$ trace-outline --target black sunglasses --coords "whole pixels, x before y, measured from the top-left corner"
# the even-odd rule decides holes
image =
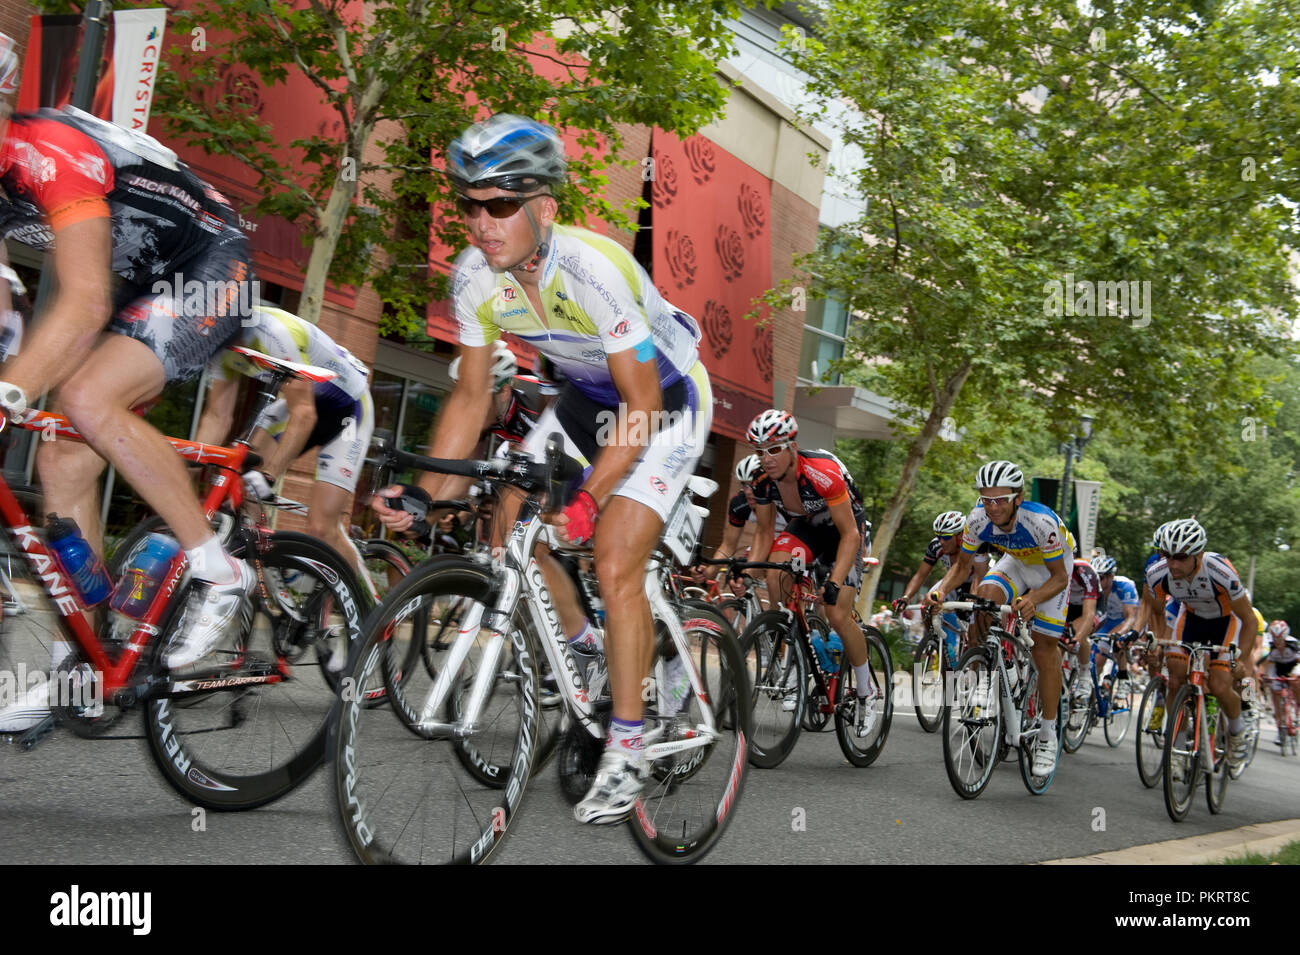
[[[457,203],[461,213],[470,218],[476,218],[480,209],[486,209],[489,215],[494,219],[506,219],[516,214],[524,204],[533,199],[549,195],[549,193],[539,193],[530,196],[518,197],[501,196],[483,200],[474,199],[463,195],[457,196]]]

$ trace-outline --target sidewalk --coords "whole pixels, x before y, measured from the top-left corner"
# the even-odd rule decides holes
[[[1213,862],[1254,852],[1266,855],[1275,852],[1290,842],[1300,840],[1300,818],[1247,826],[1236,829],[1167,841],[1085,856],[1044,861],[1040,865],[1192,865]]]

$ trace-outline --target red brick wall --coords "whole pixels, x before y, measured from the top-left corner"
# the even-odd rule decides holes
[[[794,257],[815,249],[818,231],[818,209],[775,181],[772,185],[772,282],[775,287],[783,279],[795,277]],[[795,387],[801,350],[806,312],[795,313],[788,308],[773,314],[774,380],[786,383],[783,405],[784,410],[794,410]]]
[[[26,42],[30,29],[30,18],[35,11],[28,3],[6,0],[0,4],[0,31],[14,38],[17,42],[20,55],[25,51]]]

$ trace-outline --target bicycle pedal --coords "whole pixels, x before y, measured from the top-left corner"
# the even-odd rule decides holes
[[[42,719],[40,723],[16,736],[15,741],[26,751],[31,751],[47,736],[55,729],[55,720],[52,714]]]

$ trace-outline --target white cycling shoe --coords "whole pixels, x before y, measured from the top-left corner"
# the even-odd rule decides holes
[[[49,700],[50,685],[43,681],[37,685],[30,687],[16,699],[0,709],[0,733],[20,733],[32,728],[51,715]]]
[[[1049,741],[1039,736],[1033,746],[1031,773],[1034,777],[1043,777],[1053,773],[1057,765],[1057,740],[1053,739]]]
[[[164,653],[163,662],[168,669],[177,669],[189,666],[211,653],[226,635],[237,626],[246,631],[252,626],[252,605],[249,595],[257,579],[251,567],[243,560],[237,562],[241,577],[232,584],[220,585],[202,581],[195,581],[177,629],[177,636]]]
[[[647,776],[644,760],[631,761],[615,746],[607,746],[601,758],[593,784],[586,797],[575,806],[574,815],[577,822],[597,825],[614,824],[625,821],[631,814],[642,790]]]

